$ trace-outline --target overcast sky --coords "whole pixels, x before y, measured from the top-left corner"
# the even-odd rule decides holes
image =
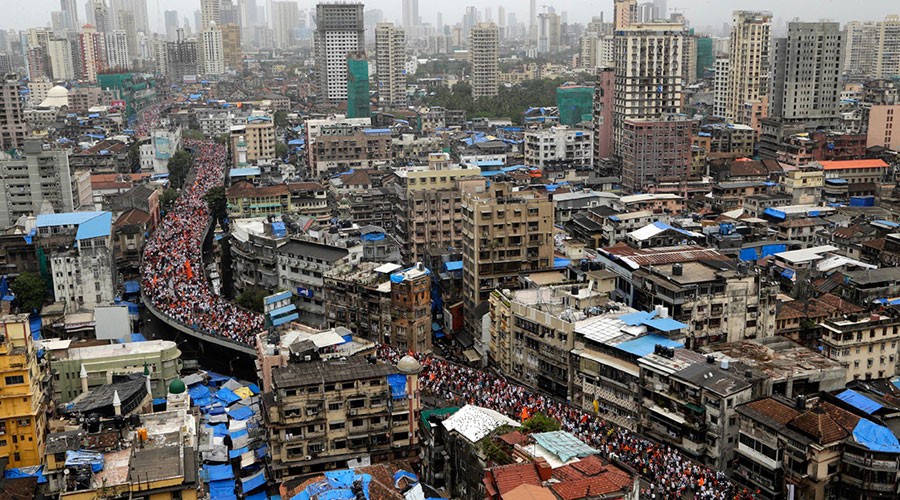
[[[718,27],[729,21],[731,12],[736,9],[770,10],[777,19],[788,21],[796,17],[808,21],[826,19],[843,22],[851,20],[879,20],[890,14],[900,14],[900,1],[891,0],[668,0],[668,10],[679,9],[694,27],[714,26]],[[466,5],[477,5],[480,9],[490,7],[496,19],[497,6],[503,5],[508,12],[515,12],[520,22],[524,21],[528,14],[528,0],[466,0],[447,3],[436,0],[419,0],[420,12],[423,22],[434,23],[437,11],[442,11],[445,24],[452,24],[458,21],[464,13]],[[0,28],[24,29],[29,27],[50,25],[50,11],[60,9],[59,0],[0,0],[5,8],[5,14],[0,21]],[[604,11],[608,20],[611,16],[613,0],[537,0],[539,11],[543,4],[554,6],[558,12],[567,12],[570,22],[585,22]],[[193,24],[193,12],[199,8],[199,0],[147,0],[151,28],[155,27],[162,11],[175,9],[179,10],[181,18],[188,17]],[[383,9],[387,20],[400,19],[402,0],[370,0],[365,2],[367,9]],[[314,8],[315,0],[303,0],[299,2],[301,9]],[[83,21],[85,0],[76,0],[79,6],[79,18]],[[265,5],[265,0],[256,0],[257,5]]]

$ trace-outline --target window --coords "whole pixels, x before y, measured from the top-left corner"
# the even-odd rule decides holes
[[[329,430],[337,430],[344,429],[345,427],[345,422],[335,422],[330,424],[329,425]]]
[[[5,377],[5,385],[9,386],[10,385],[24,384],[24,376],[20,375],[15,375],[17,376],[9,376]]]
[[[26,427],[30,426],[30,419],[26,418],[22,419],[17,419],[16,423],[18,427]]]
[[[333,402],[328,404],[328,410],[331,411],[337,411],[342,409],[343,405],[343,403],[339,402]]]

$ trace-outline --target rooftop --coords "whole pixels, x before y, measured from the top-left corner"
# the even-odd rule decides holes
[[[291,363],[282,367],[273,368],[273,382],[275,387],[280,388],[311,385],[382,377],[397,373],[397,369],[392,365],[381,363],[370,363],[365,359],[357,357],[351,357],[345,360],[314,361],[298,363]]]
[[[678,378],[713,392],[721,396],[726,396],[740,392],[751,387],[750,379],[745,378],[742,374],[736,373],[736,370],[732,368],[726,370],[717,363],[705,363],[695,363],[675,373],[674,376]]]
[[[502,426],[506,425],[514,427],[520,427],[519,423],[491,409],[470,405],[466,405],[442,422],[445,428],[448,432],[455,431],[462,435],[472,443],[476,443],[496,429]]]
[[[760,371],[768,378],[774,380],[782,380],[812,372],[841,371],[842,367],[840,362],[830,359],[814,351],[783,337],[769,337],[755,340],[748,340],[718,345],[715,349],[723,355],[744,365]]]
[[[69,348],[65,359],[92,361],[115,357],[142,356],[159,353],[164,350],[175,348],[176,346],[175,342],[166,340],[150,340],[143,342],[134,342],[119,344],[111,344],[85,347]]]

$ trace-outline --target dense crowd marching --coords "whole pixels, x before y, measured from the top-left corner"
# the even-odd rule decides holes
[[[420,376],[420,388],[424,394],[443,399],[454,405],[472,404],[492,409],[518,420],[524,414],[543,413],[559,421],[563,430],[570,432],[608,457],[615,457],[630,466],[648,480],[650,486],[643,491],[645,498],[665,499],[691,497],[703,500],[748,500],[757,498],[751,491],[734,486],[721,471],[714,471],[689,459],[672,447],[645,439],[632,432],[609,423],[597,416],[510,382],[503,377],[456,364],[428,355],[418,354],[417,358],[424,368]],[[403,354],[388,346],[380,346],[379,358],[395,364]]]
[[[145,248],[142,266],[142,288],[154,307],[167,316],[203,333],[217,336],[247,345],[252,344],[254,335],[264,328],[264,316],[240,308],[213,293],[202,271],[202,244],[210,217],[208,206],[203,197],[210,189],[222,183],[226,158],[225,147],[208,142],[185,140],[185,147],[194,151],[194,179],[181,192],[173,208],[153,234]]]
[[[133,128],[135,137],[140,138],[145,137],[149,135],[149,131],[159,123],[162,110],[169,104],[165,102],[144,107],[139,113],[139,118]]]
[[[507,381],[503,377],[455,364],[427,355],[417,355],[424,368],[420,378],[422,392],[458,405],[472,404],[493,409],[514,418],[541,412],[559,421],[564,429],[608,456],[617,458],[638,471],[651,485],[643,491],[646,498],[682,498],[687,496],[702,500],[754,499],[752,492],[734,486],[723,474],[692,461],[670,446],[656,443],[607,422],[599,417]],[[212,293],[202,272],[201,262],[202,244],[210,217],[204,194],[223,180],[226,148],[211,143],[186,140],[185,147],[194,151],[195,178],[182,192],[175,205],[146,245],[142,267],[143,289],[156,309],[193,329],[248,345],[255,334],[264,328],[263,316],[240,308]],[[379,350],[380,358],[395,364],[402,353],[383,345]],[[143,111],[139,124],[154,124],[158,119],[159,109],[151,108]],[[139,135],[146,135],[146,126],[135,131]]]

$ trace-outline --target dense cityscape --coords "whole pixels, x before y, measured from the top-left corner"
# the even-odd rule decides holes
[[[838,7],[795,0],[769,12],[755,2],[723,8],[692,0],[604,0],[604,5],[505,0],[472,6],[380,1],[210,0],[35,0],[34,5],[10,5],[0,37],[0,500],[483,500],[900,500],[900,128],[900,8],[885,1],[866,2],[862,18],[819,19]]]

